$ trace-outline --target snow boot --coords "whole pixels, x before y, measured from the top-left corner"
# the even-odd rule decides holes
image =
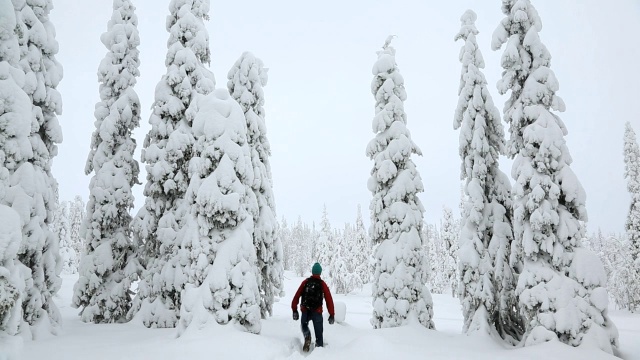
[[[305,337],[305,341],[303,347],[303,352],[308,352],[310,348],[311,340],[311,336],[309,335]]]

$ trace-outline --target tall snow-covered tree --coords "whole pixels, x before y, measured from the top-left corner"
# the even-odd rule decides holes
[[[263,65],[262,61],[249,52],[245,52],[236,62],[228,74],[228,88],[232,97],[242,106],[247,124],[248,142],[251,152],[252,166],[254,170],[254,178],[252,187],[258,202],[258,211],[253,215],[254,221],[253,241],[257,252],[259,273],[258,272],[261,301],[261,313],[263,318],[272,315],[274,298],[283,292],[283,255],[282,244],[275,234],[276,222],[275,207],[270,162],[270,145],[267,138],[265,119],[263,87],[267,84],[267,69]]]
[[[342,238],[339,244],[339,251],[337,251],[343,261],[334,261],[333,267],[335,276],[340,279],[344,293],[347,294],[357,289],[361,289],[363,285],[363,281],[362,277],[358,272],[360,266],[369,264],[367,256],[370,252],[365,249],[359,249],[358,240],[356,236],[356,228],[347,222],[342,233]],[[364,264],[360,263],[361,258]],[[336,288],[338,287],[336,283]]]
[[[362,216],[361,206],[358,205],[357,210],[357,214],[354,232],[354,241],[355,241],[353,253],[354,253],[354,257],[353,261],[355,262],[354,271],[360,279],[360,284],[365,284],[370,282],[371,272],[369,266],[372,251],[370,243],[364,224]]]
[[[332,285],[332,280],[331,265],[334,255],[334,243],[335,239],[333,233],[331,225],[328,219],[328,214],[326,204],[323,207],[323,211],[320,226],[319,234],[315,248],[315,257],[314,262],[320,263],[323,268],[322,276],[328,285]],[[313,265],[312,263],[307,266]]]
[[[636,135],[630,123],[628,121],[625,125],[624,144],[625,179],[627,180],[627,188],[631,197],[631,201],[625,226],[627,237],[630,247],[630,255],[633,262],[630,269],[631,281],[628,282],[630,286],[627,290],[629,294],[629,309],[632,311],[640,311],[640,149],[638,145]]]
[[[31,305],[30,311],[32,315],[46,317],[46,312],[42,307],[42,296],[33,285],[31,270],[22,264],[18,255],[23,239],[23,226],[30,222],[30,199],[22,186],[31,179],[21,179],[17,177],[23,167],[29,167],[28,159],[33,155],[29,139],[31,124],[31,102],[24,90],[25,75],[19,65],[20,56],[19,39],[15,32],[17,20],[11,0],[0,0],[0,339],[16,335],[24,331],[27,335],[29,329],[23,318],[23,304]],[[6,351],[8,346],[1,339],[0,346]],[[27,301],[30,296],[31,302]]]
[[[185,217],[189,206],[182,206],[189,183],[189,162],[193,155],[192,118],[187,116],[187,110],[197,94],[209,94],[215,87],[214,75],[203,66],[210,61],[209,39],[204,23],[208,18],[209,0],[172,0],[169,6],[170,14],[166,21],[169,38],[167,44],[168,50],[165,62],[168,70],[157,85],[150,120],[151,128],[145,138],[142,153],[142,160],[147,171],[147,181],[144,189],[145,203],[133,222],[134,241],[138,249],[138,259],[143,268],[138,292],[133,304],[130,316],[140,313],[138,318],[148,327],[175,327],[178,321],[182,290],[187,279],[184,269],[186,256],[180,245],[184,234],[177,234],[187,228]]]
[[[297,221],[292,230],[289,239],[293,252],[293,269],[299,277],[310,271],[310,266],[313,262],[311,248],[312,248],[311,240],[311,232],[309,228],[302,220],[300,216],[299,216]]]
[[[461,179],[465,182],[462,227],[460,234],[460,298],[463,309],[465,332],[481,331],[487,333],[495,331],[502,337],[514,342],[520,339],[523,331],[515,294],[515,275],[510,262],[510,252],[513,235],[511,223],[511,188],[509,180],[499,168],[499,156],[505,152],[505,140],[499,112],[495,106],[487,87],[487,82],[482,72],[484,61],[476,40],[478,32],[475,23],[477,15],[468,9],[461,18],[462,26],[455,39],[465,41],[460,53],[462,67],[459,89],[459,100],[454,117],[454,129],[460,129]],[[449,250],[451,242],[445,240],[445,245]]]
[[[411,139],[410,133],[406,126],[407,118],[403,103],[406,98],[403,78],[395,61],[395,50],[390,44],[392,37],[388,37],[372,69],[373,76],[371,90],[376,102],[372,129],[376,136],[368,143],[366,155],[375,162],[367,185],[373,196],[370,206],[371,214],[370,236],[377,247],[375,251],[375,270],[372,288],[373,298],[373,315],[371,322],[374,328],[402,326],[414,319],[427,328],[434,328],[431,294],[425,284],[428,277],[428,260],[424,258],[422,248],[424,242],[422,232],[424,208],[416,194],[424,190],[421,178],[411,157],[412,153],[421,155],[421,151]]]
[[[250,332],[259,333],[261,326],[260,296],[255,264],[257,260],[256,251],[252,241],[253,215],[258,208],[257,200],[251,186],[254,179],[250,148],[247,138],[247,128],[242,107],[229,95],[227,89],[216,89],[212,94],[200,97],[193,105],[195,117],[193,121],[195,143],[186,203],[192,205],[188,225],[190,229],[185,237],[184,245],[189,255],[189,282],[186,286],[180,312],[179,335],[191,327],[198,328],[211,321],[224,325],[234,320]]]
[[[83,224],[86,212],[86,206],[81,196],[75,196],[73,201],[70,203],[69,208],[70,236],[71,245],[74,250],[80,259],[85,248],[84,245],[84,241],[81,235],[82,224]]]
[[[611,297],[619,309],[627,309],[631,310],[634,300],[635,291],[637,287],[637,276],[636,271],[627,236],[612,234],[606,236],[599,230],[596,234],[592,234],[586,242],[590,249],[598,255],[603,263],[607,276],[607,288]]]
[[[424,241],[423,250],[424,256],[428,259],[429,267],[429,273],[427,283],[431,292],[437,294],[447,294],[450,292],[448,280],[445,269],[445,255],[448,253],[445,251],[440,230],[436,225],[424,223],[422,232]]]
[[[54,234],[60,241],[59,246],[60,253],[62,264],[62,272],[65,274],[74,274],[78,273],[78,256],[71,243],[69,215],[69,204],[66,200],[58,204],[55,214],[53,222],[51,227]]]
[[[24,75],[20,85],[29,98],[31,107],[27,116],[21,117],[21,121],[29,127],[29,149],[23,149],[28,158],[23,158],[21,166],[8,167],[11,174],[11,183],[14,190],[10,191],[14,196],[13,209],[20,208],[23,238],[18,257],[21,262],[32,270],[33,286],[28,288],[28,293],[23,299],[24,319],[31,325],[33,337],[37,337],[40,332],[57,332],[59,328],[60,316],[53,299],[61,284],[60,274],[61,266],[57,239],[50,229],[50,223],[53,219],[57,200],[57,183],[51,172],[52,159],[57,155],[57,144],[62,143],[62,132],[56,116],[62,112],[62,103],[60,94],[56,89],[62,77],[62,68],[55,58],[58,48],[53,24],[49,20],[49,13],[52,8],[52,0],[41,1],[13,1],[16,22],[14,27],[19,43],[19,66]]]
[[[278,231],[276,235],[280,240],[283,245],[283,265],[285,270],[294,270],[295,255],[295,251],[294,244],[292,241],[291,230],[288,225],[286,218],[283,216],[281,221],[278,225]]]
[[[133,88],[139,75],[139,38],[134,5],[128,0],[113,0],[113,17],[108,21],[107,30],[100,38],[108,53],[99,65],[98,74],[101,101],[96,104],[94,113],[96,121],[84,174],[94,174],[90,182],[86,216],[81,233],[86,243],[79,270],[79,278],[74,287],[73,306],[82,308],[81,313],[82,320],[86,322],[103,323],[124,321],[131,305],[130,284],[137,279],[137,269],[131,238],[130,222],[132,218],[129,212],[133,207],[134,199],[131,188],[138,182],[139,166],[137,161],[133,159],[136,143],[132,136],[132,131],[140,125],[140,105],[138,97]]]
[[[575,347],[586,341],[612,354],[618,343],[617,330],[608,315],[608,294],[606,288],[606,274],[601,262],[596,255],[581,246],[587,214],[585,205],[586,193],[571,168],[572,159],[566,144],[567,127],[555,112],[565,111],[565,104],[557,94],[559,83],[550,67],[551,55],[538,36],[543,24],[536,10],[529,0],[503,0],[502,10],[506,17],[502,20],[494,33],[492,44],[494,50],[506,45],[502,58],[503,75],[498,84],[500,94],[511,92],[504,109],[504,120],[509,123],[511,136],[508,143],[508,154],[515,159],[511,175],[515,179],[513,209],[514,248],[519,253],[515,262],[522,262],[522,270],[519,275],[516,290],[525,325],[524,344],[531,345],[555,339]]]
[[[352,289],[352,280],[353,272],[349,267],[349,253],[353,253],[347,242],[351,232],[347,224],[345,231],[341,233],[336,232],[334,236],[334,241],[332,255],[332,260],[328,266],[332,277],[333,292],[339,294],[348,294]]]
[[[441,238],[444,246],[443,263],[444,276],[446,280],[449,293],[455,297],[458,289],[458,254],[459,232],[451,209],[444,207],[443,210],[443,218],[441,228]]]

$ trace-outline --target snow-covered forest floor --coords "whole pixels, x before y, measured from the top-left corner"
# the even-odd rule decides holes
[[[409,326],[391,329],[373,330],[369,322],[372,310],[370,296],[367,292],[368,287],[357,293],[346,295],[334,295],[334,300],[343,302],[347,305],[346,322],[329,326],[326,321],[324,335],[328,347],[315,349],[309,355],[301,353],[301,336],[298,322],[291,320],[290,300],[302,279],[287,271],[285,277],[285,297],[275,304],[273,317],[263,321],[262,331],[260,335],[249,334],[232,326],[213,326],[200,330],[191,329],[180,338],[176,338],[176,329],[148,329],[139,323],[99,325],[83,323],[77,315],[78,311],[70,306],[73,287],[78,275],[63,275],[63,283],[56,300],[62,314],[64,327],[61,335],[25,343],[22,352],[22,359],[76,360],[123,359],[329,359],[507,359],[604,359],[613,358],[597,349],[585,347],[573,348],[558,342],[518,349],[509,349],[488,338],[461,335],[462,317],[458,300],[446,295],[433,295],[436,331],[428,330],[418,326]],[[618,311],[612,311],[612,318],[620,331],[621,357],[625,359],[640,359],[640,316]]]

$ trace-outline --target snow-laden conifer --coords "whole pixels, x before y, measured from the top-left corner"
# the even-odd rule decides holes
[[[67,274],[74,274],[78,273],[78,256],[71,242],[69,215],[69,202],[63,201],[62,203],[58,204],[52,225],[52,230],[54,234],[60,241],[59,246],[60,253],[62,264],[62,273]]]
[[[185,288],[180,311],[179,335],[189,328],[199,328],[208,323],[226,324],[233,320],[250,332],[258,333],[261,327],[260,296],[255,264],[257,258],[252,239],[253,215],[258,208],[257,199],[251,187],[254,179],[250,147],[247,140],[247,129],[243,109],[229,94],[226,89],[218,89],[209,95],[199,97],[189,110],[190,116],[194,116],[193,131],[196,142],[190,168],[190,182],[185,202],[192,207],[183,244],[189,255],[189,283]]]
[[[355,257],[356,253],[354,231],[348,222],[342,232],[336,231],[334,244],[333,257],[330,266],[330,272],[332,275],[333,292],[340,294],[348,294],[356,288],[362,287],[360,276],[355,272]]]
[[[31,271],[18,260],[18,253],[22,243],[22,225],[29,222],[29,202],[19,184],[11,185],[17,170],[27,162],[32,152],[29,140],[31,109],[32,105],[28,96],[22,89],[25,79],[25,73],[19,68],[20,52],[18,37],[14,31],[16,27],[16,15],[11,0],[0,0],[0,347],[5,352],[10,350],[3,339],[14,336],[27,329],[23,320],[23,310],[22,305],[28,296],[41,300],[40,294],[34,292]],[[42,313],[44,309],[37,309]]]
[[[299,216],[297,221],[294,226],[289,237],[287,238],[291,244],[290,248],[292,249],[293,263],[292,269],[300,276],[303,276],[310,271],[310,266],[313,262],[311,250],[311,238],[310,231],[306,225],[302,221],[301,217]]]
[[[79,278],[74,287],[73,306],[80,307],[82,320],[86,322],[107,323],[123,321],[131,306],[130,286],[137,277],[137,268],[131,238],[130,222],[132,217],[129,212],[134,202],[132,187],[138,182],[139,164],[133,159],[136,143],[132,136],[132,131],[140,125],[140,105],[138,97],[133,88],[139,75],[139,54],[138,47],[140,43],[134,5],[128,0],[113,0],[113,15],[108,23],[106,32],[102,34],[101,40],[108,53],[99,65],[100,99],[95,108],[95,126],[84,174],[93,174],[89,187],[89,198],[86,217],[81,232],[85,241],[85,250],[80,263]]]
[[[507,177],[499,168],[499,156],[504,153],[505,147],[504,133],[499,112],[495,106],[487,87],[487,82],[481,70],[484,66],[484,61],[476,41],[477,30],[475,26],[476,14],[468,9],[461,18],[462,26],[455,39],[465,41],[460,53],[462,67],[459,90],[459,99],[454,118],[454,129],[460,129],[461,179],[465,182],[462,227],[460,234],[460,298],[463,309],[465,332],[482,331],[486,333],[496,331],[502,337],[516,342],[522,336],[522,324],[517,309],[517,301],[514,294],[515,277],[509,261],[510,250],[512,242],[510,184]],[[450,242],[445,241],[447,249]]]
[[[424,258],[422,232],[424,208],[416,194],[424,190],[421,178],[411,157],[412,154],[421,154],[420,149],[411,139],[410,133],[406,126],[407,119],[403,105],[406,95],[403,78],[400,73],[395,60],[395,49],[389,44],[393,37],[389,37],[380,52],[372,70],[374,76],[371,87],[376,103],[372,129],[376,136],[368,143],[366,155],[375,162],[368,183],[368,188],[373,196],[370,206],[371,214],[370,234],[373,242],[377,245],[374,255],[375,261],[375,270],[372,288],[373,300],[373,315],[371,322],[374,328],[392,327],[404,325],[413,320],[428,328],[435,328],[432,319],[433,314],[431,294],[425,285],[428,275],[428,260]]]
[[[337,232],[334,232],[332,258],[330,263],[323,268],[323,272],[332,274],[331,284],[332,292],[338,294],[348,294],[348,281],[349,271],[347,267],[345,247],[346,241],[344,232],[341,234]]]
[[[85,248],[84,245],[84,241],[80,235],[86,212],[86,206],[81,196],[75,196],[73,201],[69,204],[69,217],[70,235],[70,239],[71,245],[78,257],[78,262]]]
[[[443,208],[442,235],[442,240],[444,253],[441,255],[443,258],[443,263],[444,277],[448,285],[448,290],[444,293],[448,293],[455,297],[457,295],[458,285],[458,259],[459,237],[459,227],[457,226],[451,209],[445,207]]]
[[[247,124],[247,139],[251,152],[252,166],[254,170],[254,179],[251,185],[258,202],[258,212],[253,214],[254,222],[253,239],[257,254],[258,277],[261,300],[260,304],[262,317],[271,316],[273,309],[274,297],[281,295],[283,288],[283,255],[282,244],[279,238],[275,236],[276,225],[275,202],[273,195],[273,190],[270,161],[270,147],[266,131],[263,88],[267,83],[267,69],[263,65],[262,61],[249,52],[245,52],[236,62],[228,74],[228,88],[232,97],[242,106]]]
[[[425,244],[423,247],[424,256],[429,260],[429,270],[427,283],[432,294],[450,294],[450,286],[448,277],[446,276],[445,263],[447,251],[446,252],[442,238],[442,224],[443,220],[441,218],[440,223],[440,228],[433,224],[423,224],[423,237]]]
[[[511,175],[515,179],[513,209],[514,250],[519,255],[515,257],[515,264],[522,262],[522,270],[518,278],[516,292],[524,319],[524,345],[531,345],[555,339],[574,346],[587,342],[612,354],[618,343],[618,333],[608,316],[608,294],[606,288],[606,274],[600,260],[595,254],[580,245],[585,234],[584,223],[587,219],[585,191],[571,168],[572,159],[566,144],[567,127],[555,112],[565,111],[565,104],[557,94],[559,83],[550,67],[551,55],[539,38],[542,22],[530,0],[503,0],[502,10],[506,16],[495,31],[492,45],[495,50],[505,45],[502,58],[503,76],[498,85],[501,94],[512,91],[504,109],[504,120],[510,124],[509,156],[515,157]]]
[[[369,264],[372,252],[371,245],[364,224],[362,216],[361,206],[358,204],[354,235],[353,233],[355,243],[353,253],[354,256],[353,261],[355,262],[354,267],[354,271],[360,279],[360,284],[366,284],[370,282],[371,274]]]
[[[283,216],[281,221],[279,222],[276,236],[279,238],[283,245],[283,250],[284,258],[283,262],[285,270],[294,270],[294,265],[295,253],[294,244],[291,239],[291,230],[288,225],[287,219]]]
[[[624,153],[625,171],[624,176],[627,181],[627,188],[631,198],[629,209],[625,226],[629,247],[630,259],[633,261],[626,265],[629,269],[629,278],[627,290],[629,301],[628,308],[632,311],[640,311],[640,149],[638,145],[636,135],[630,123],[628,121],[625,125],[624,144]]]
[[[328,219],[328,214],[326,205],[325,203],[323,210],[317,242],[315,245],[315,257],[314,261],[320,263],[323,268],[322,278],[328,285],[332,285],[332,280],[331,265],[334,255],[334,244],[335,240],[331,226],[331,225]],[[312,263],[307,266],[313,265]]]
[[[139,313],[139,318],[147,327],[175,327],[179,316],[181,292],[187,279],[184,269],[187,256],[180,246],[184,234],[178,234],[188,228],[185,217],[190,207],[182,204],[189,182],[189,162],[192,157],[194,140],[191,128],[193,122],[185,115],[196,94],[208,94],[215,88],[215,80],[213,74],[203,66],[210,61],[209,39],[204,23],[208,18],[209,0],[172,0],[169,6],[170,14],[167,18],[166,27],[169,33],[168,50],[165,62],[168,70],[156,86],[155,97],[150,118],[151,129],[146,136],[142,151],[142,160],[147,171],[147,181],[144,188],[145,204],[134,219],[133,226],[135,244],[138,248],[138,257],[143,269],[137,295],[134,301],[130,316]]]
[[[16,18],[15,32],[18,36],[20,60],[18,65],[25,74],[20,86],[28,96],[31,104],[30,115],[22,117],[22,122],[30,128],[29,139],[31,149],[28,160],[18,168],[10,169],[14,198],[19,204],[23,230],[23,239],[18,256],[19,260],[32,270],[33,283],[23,300],[24,318],[32,327],[35,338],[40,331],[57,333],[60,322],[60,316],[53,298],[62,284],[59,275],[61,270],[58,241],[50,229],[57,201],[57,183],[51,172],[52,161],[57,154],[57,144],[62,143],[62,132],[56,116],[62,113],[62,103],[60,94],[56,89],[62,77],[62,68],[55,58],[58,48],[53,24],[49,20],[49,14],[53,6],[51,0],[33,1],[13,1]],[[18,208],[14,202],[13,209]]]

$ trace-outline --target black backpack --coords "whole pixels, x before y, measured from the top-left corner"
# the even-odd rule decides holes
[[[313,310],[317,309],[322,306],[323,296],[323,291],[322,280],[314,277],[308,278],[303,290],[302,295],[302,300],[301,305],[309,310]]]

